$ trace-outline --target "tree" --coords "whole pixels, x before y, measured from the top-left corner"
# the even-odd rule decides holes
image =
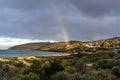
[[[110,47],[110,43],[108,41],[104,41],[106,42],[103,42],[101,47],[105,49],[108,49]]]

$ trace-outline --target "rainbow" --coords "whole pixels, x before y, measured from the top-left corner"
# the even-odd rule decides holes
[[[53,0],[50,0],[50,2],[54,10],[56,15],[57,15],[58,20],[59,20],[62,32],[64,36],[64,40],[65,40],[67,45],[68,45],[70,40],[69,37],[67,30],[66,25],[64,22],[64,19],[61,14],[57,7],[54,3]]]
[[[66,27],[62,26],[62,30],[64,37],[65,41],[68,42],[70,41],[69,36],[67,32],[67,31]]]

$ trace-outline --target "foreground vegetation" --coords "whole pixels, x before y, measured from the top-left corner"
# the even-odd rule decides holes
[[[35,56],[30,57],[22,58],[23,57],[13,58],[0,59],[0,80],[120,80],[120,56],[114,54],[114,52],[106,50],[98,50],[100,51],[92,52],[89,55],[88,52],[83,52],[76,54],[71,55],[69,56],[43,57],[33,57]]]

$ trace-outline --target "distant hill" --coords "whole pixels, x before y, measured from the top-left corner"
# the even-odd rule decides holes
[[[93,49],[94,47],[94,49],[109,48],[120,48],[120,37],[115,37],[113,38],[106,39],[100,40],[86,42],[76,41],[61,42],[53,42],[55,43],[46,42],[32,43],[25,44],[14,46],[9,48],[9,50],[36,50],[49,51],[53,51],[57,52],[55,51],[60,52],[68,52],[66,51],[70,48],[71,50],[72,48],[76,49],[75,45],[76,46],[79,48],[80,47],[76,44],[82,43],[84,45],[82,45],[85,50],[86,48],[89,49]]]
[[[49,51],[53,51],[57,52],[55,51],[60,52],[66,52],[66,47],[67,45],[71,45],[75,43],[79,43],[81,41],[70,41],[68,42],[53,42],[55,43],[46,42],[32,43],[25,44],[19,45],[14,46],[9,48],[9,50],[36,50]]]
[[[119,39],[120,41],[120,37],[115,37],[107,39],[108,40],[112,40]]]
[[[98,40],[88,41],[86,42],[97,42],[101,41],[101,42],[105,41],[109,41],[120,40],[120,37],[115,37],[111,38],[103,39]]]

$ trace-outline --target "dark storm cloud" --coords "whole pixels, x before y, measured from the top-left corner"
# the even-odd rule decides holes
[[[115,18],[115,20],[112,18],[110,18],[106,19],[108,18],[102,19],[104,18],[100,19],[96,19],[92,18],[94,19],[89,18],[81,17],[81,19],[77,20],[79,21],[73,24],[71,23],[70,22],[69,26],[73,25],[75,26],[71,29],[69,29],[70,33],[68,33],[72,36],[71,39],[76,40],[76,39],[79,40],[91,40],[102,39],[112,37],[119,36],[120,32],[120,26],[119,28],[120,22],[116,22],[117,18]]]
[[[85,15],[97,17],[100,16],[113,14],[112,15],[119,13],[120,13],[120,7],[119,9],[120,5],[120,0],[72,0],[72,1],[74,4],[80,11],[81,12]]]
[[[0,36],[6,37],[21,38],[33,39],[50,40],[64,40],[64,35],[62,30],[62,26],[65,26],[67,30],[67,32],[71,40],[88,40],[105,38],[110,37],[119,36],[120,32],[120,14],[119,16],[120,11],[119,6],[120,8],[120,0],[73,0],[0,0]],[[60,20],[62,20],[62,24],[61,22]],[[56,8],[57,10],[57,11],[55,10]]]

